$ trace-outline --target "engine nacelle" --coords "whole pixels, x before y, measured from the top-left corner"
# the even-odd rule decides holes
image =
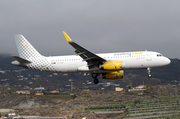
[[[99,67],[105,70],[119,70],[123,68],[123,62],[121,61],[109,61],[111,62],[106,62],[102,65]]]
[[[104,74],[102,74],[102,78],[107,79],[122,79],[124,74],[124,71],[122,70],[119,71],[106,73]]]

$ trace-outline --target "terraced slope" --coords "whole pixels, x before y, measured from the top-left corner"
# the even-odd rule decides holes
[[[137,100],[133,102],[124,103],[122,102],[115,103],[117,102],[109,103],[95,103],[87,105],[85,109],[87,111],[91,111],[95,112],[102,111],[106,111],[107,113],[111,111],[115,111],[124,112],[128,107],[128,113],[125,117],[125,119],[138,118],[136,119],[143,118],[152,118],[156,117],[169,116],[177,113],[180,112],[180,96],[174,96],[170,97],[166,97],[150,98],[146,98],[141,100]]]

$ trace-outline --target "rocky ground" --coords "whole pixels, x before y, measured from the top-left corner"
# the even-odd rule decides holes
[[[77,91],[69,92],[77,96],[76,98],[58,98],[48,97],[40,98],[33,96],[20,95],[12,94],[8,93],[8,90],[6,93],[6,89],[3,89],[0,94],[0,108],[12,108],[16,109],[16,112],[21,115],[33,115],[42,116],[57,117],[61,116],[62,117],[66,117],[74,119],[77,118],[86,116],[89,119],[98,118],[120,118],[120,114],[116,115],[116,117],[114,117],[114,113],[113,115],[102,115],[94,113],[89,111],[85,111],[85,107],[89,104],[94,103],[115,102],[132,102],[146,98],[155,97],[169,96],[173,96],[180,95],[180,86],[176,85],[168,85],[164,86],[161,85],[157,86],[152,86],[148,89],[148,93],[139,97],[137,94],[131,94],[127,92],[103,91]],[[121,116],[121,118],[123,114],[122,112]]]

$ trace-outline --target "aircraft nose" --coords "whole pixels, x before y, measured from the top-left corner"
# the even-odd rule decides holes
[[[171,60],[169,58],[165,58],[164,63],[167,65],[171,63]]]
[[[167,63],[170,64],[171,62],[171,61],[168,57],[167,60],[168,60]]]

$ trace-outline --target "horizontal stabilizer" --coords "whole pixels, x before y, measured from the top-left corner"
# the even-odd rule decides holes
[[[31,63],[31,62],[25,59],[21,58],[17,56],[11,56],[12,58],[16,60],[20,63]]]

